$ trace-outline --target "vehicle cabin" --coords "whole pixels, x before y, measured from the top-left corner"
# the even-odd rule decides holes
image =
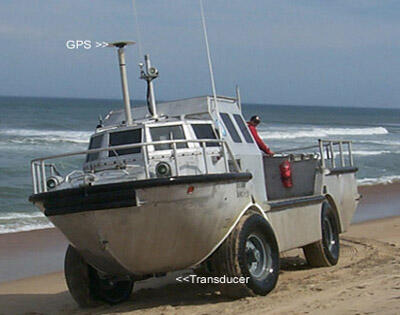
[[[138,144],[137,148],[119,149],[88,154],[84,166],[84,170],[101,171],[117,167],[129,169],[130,178],[143,179],[164,176],[177,176],[220,173],[225,171],[232,172],[237,166],[243,171],[252,173],[253,177],[250,182],[255,199],[261,202],[299,196],[314,195],[315,175],[318,162],[318,156],[312,155],[291,156],[293,164],[293,173],[297,175],[293,187],[289,190],[280,184],[279,166],[288,156],[277,156],[273,158],[263,155],[252,136],[242,115],[237,99],[225,97],[217,97],[219,117],[217,118],[213,109],[214,99],[210,95],[158,104],[159,118],[154,120],[148,112],[147,107],[132,108],[133,125],[125,126],[125,114],[123,110],[111,111],[106,117],[102,125],[91,138],[89,149],[95,149],[127,145]],[[236,160],[220,158],[226,156],[228,148],[221,144],[218,139],[225,140]],[[166,142],[179,139],[174,148],[174,143],[162,143],[154,145],[142,145],[153,142]],[[198,142],[202,140],[210,141]]]

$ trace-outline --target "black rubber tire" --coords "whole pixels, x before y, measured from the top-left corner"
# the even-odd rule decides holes
[[[99,305],[100,301],[96,299],[93,295],[91,288],[92,287],[89,272],[89,266],[83,259],[76,249],[69,245],[65,255],[64,266],[64,272],[67,285],[70,293],[79,306],[83,308],[94,307]]]
[[[336,265],[339,259],[340,253],[339,227],[337,215],[328,201],[324,201],[322,204],[321,217],[321,225],[322,239],[316,242],[303,247],[303,251],[310,266],[317,267],[327,267]]]
[[[238,298],[246,296],[262,295],[266,295],[275,288],[279,275],[280,261],[278,245],[273,231],[271,227],[268,223],[261,215],[253,213],[248,213],[243,216],[231,233],[211,258],[215,273],[220,277],[224,276],[229,277],[249,277],[249,282],[241,284],[220,284],[220,289],[222,294],[233,298]],[[257,277],[249,271],[253,268],[248,265],[253,266],[255,255],[251,259],[249,253],[252,253],[248,246],[253,238],[258,240],[260,246],[264,248],[264,256],[265,266],[255,262],[256,266],[262,266],[257,268],[261,275]]]
[[[98,273],[95,269],[85,262],[83,258],[76,249],[69,245],[66,253],[64,265],[64,270],[67,286],[71,295],[80,307],[84,308],[95,307],[104,302],[111,304],[116,304],[128,299],[133,289],[134,281],[131,279],[115,282],[112,286],[104,284],[106,280],[100,279]]]
[[[120,303],[129,299],[133,289],[134,282],[131,278],[127,278],[123,280],[115,281],[100,278],[97,271],[93,268],[89,266],[89,274],[91,279],[92,291],[94,296],[102,301],[112,305]]]

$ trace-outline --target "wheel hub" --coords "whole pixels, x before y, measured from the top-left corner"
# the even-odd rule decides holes
[[[336,243],[336,241],[334,237],[333,229],[330,220],[327,218],[324,219],[325,231],[325,235],[326,243],[330,252],[332,252],[332,250]]]
[[[325,216],[323,219],[323,242],[324,246],[328,251],[334,258],[337,258],[339,253],[339,241],[337,235],[335,231],[335,224],[329,216]]]
[[[270,271],[271,267],[271,258],[270,260],[271,251],[268,245],[263,242],[257,235],[252,234],[248,238],[246,242],[246,249],[247,265],[249,272],[254,278],[259,279],[265,278]]]

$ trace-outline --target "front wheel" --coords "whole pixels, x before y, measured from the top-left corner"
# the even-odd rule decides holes
[[[335,212],[332,207],[328,201],[324,201],[322,205],[321,218],[321,227],[322,239],[316,242],[303,247],[303,251],[308,262],[311,266],[316,267],[326,267],[336,265],[339,259],[340,248],[339,235],[339,229],[338,220]]]
[[[133,288],[134,282],[131,278],[118,279],[101,275],[100,275],[98,271],[85,262],[83,258],[76,249],[70,245],[67,250],[65,258],[65,265],[64,269],[66,281],[70,293],[79,306],[84,308],[98,306],[102,301],[111,304],[116,304],[124,301],[129,298]]]
[[[279,275],[279,266],[280,262],[278,245],[272,229],[265,219],[261,215],[250,213],[243,216],[234,229],[221,246],[212,257],[213,266],[215,267],[216,272],[221,278],[226,276],[226,282],[220,285],[221,292],[225,295],[235,298],[251,295],[265,295],[275,288]]]

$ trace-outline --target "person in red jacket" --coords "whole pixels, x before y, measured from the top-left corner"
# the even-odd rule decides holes
[[[248,128],[249,128],[251,133],[256,141],[257,144],[259,148],[269,156],[273,156],[274,154],[274,152],[269,149],[269,148],[259,136],[256,128],[259,124],[261,121],[259,117],[260,116],[252,116],[249,122],[247,122]]]

